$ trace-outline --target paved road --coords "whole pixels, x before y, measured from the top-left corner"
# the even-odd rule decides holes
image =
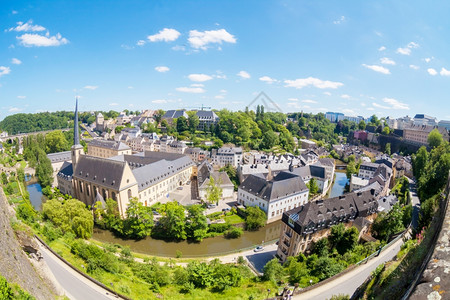
[[[411,202],[413,207],[412,226],[413,228],[417,228],[418,224],[419,215],[420,209],[420,201],[418,197],[417,192],[416,184],[413,180],[408,178],[411,198]]]
[[[44,260],[58,282],[64,290],[67,297],[73,300],[104,300],[117,299],[115,296],[107,295],[107,291],[96,285],[70,268],[65,263],[61,261],[49,251],[41,245],[40,248]]]
[[[390,248],[384,251],[377,257],[376,257],[346,274],[326,284],[302,294],[293,297],[293,299],[310,300],[321,300],[330,299],[333,295],[344,294],[351,296],[356,290],[370,275],[372,271],[376,269],[377,266],[392,259],[398,252],[403,243],[402,239],[397,240]]]

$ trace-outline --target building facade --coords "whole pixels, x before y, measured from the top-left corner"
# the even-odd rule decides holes
[[[117,141],[104,140],[98,139],[93,139],[88,145],[88,155],[101,158],[107,158],[127,154],[131,154],[132,152],[131,148],[125,144],[121,142]]]

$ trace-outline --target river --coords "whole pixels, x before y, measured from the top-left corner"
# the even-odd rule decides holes
[[[346,176],[346,173],[339,172],[335,172],[335,179],[334,184],[331,190],[330,197],[331,198],[339,196],[344,194],[345,185],[348,183],[348,180]]]
[[[41,185],[37,182],[36,178],[31,176],[27,174],[28,175],[25,175],[26,188],[29,194],[31,204],[33,205],[34,209],[40,211],[42,208],[42,203],[45,202],[46,198],[42,193],[42,189]]]
[[[178,242],[169,242],[162,240],[153,239],[149,237],[145,239],[136,241],[134,240],[127,240],[116,237],[109,231],[94,228],[93,239],[104,242],[129,246],[132,251],[151,255],[167,257],[176,257],[176,250],[181,251],[183,257],[197,257],[212,256],[235,252],[241,249],[254,247],[264,242],[272,241],[279,238],[282,225],[282,221],[277,221],[267,225],[258,231],[244,231],[243,235],[237,239],[227,239],[222,236],[204,239],[201,243],[197,243],[184,241]]]

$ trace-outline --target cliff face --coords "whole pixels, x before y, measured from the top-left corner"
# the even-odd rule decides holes
[[[16,283],[29,293],[38,299],[46,300],[55,298],[53,288],[51,288],[49,283],[42,279],[31,263],[27,255],[23,252],[22,247],[17,240],[15,234],[10,225],[10,219],[13,215],[3,192],[0,187],[0,274],[5,277],[9,283]]]

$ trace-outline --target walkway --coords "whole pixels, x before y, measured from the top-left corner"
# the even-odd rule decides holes
[[[356,290],[370,275],[379,265],[393,259],[399,251],[404,240],[400,239],[393,244],[390,248],[382,252],[379,256],[374,258],[366,263],[339,277],[334,280],[307,292],[294,296],[293,299],[310,300],[322,300],[329,299],[334,295],[344,294],[351,296]]]
[[[64,290],[67,297],[73,300],[101,300],[120,299],[107,291],[92,282],[72,269],[52,253],[40,243],[38,242],[40,247],[40,251],[48,267],[53,274],[57,281]]]
[[[420,208],[420,201],[418,197],[417,192],[416,184],[413,180],[408,178],[411,199],[411,203],[413,207],[412,225],[413,229],[418,227],[418,223]]]

